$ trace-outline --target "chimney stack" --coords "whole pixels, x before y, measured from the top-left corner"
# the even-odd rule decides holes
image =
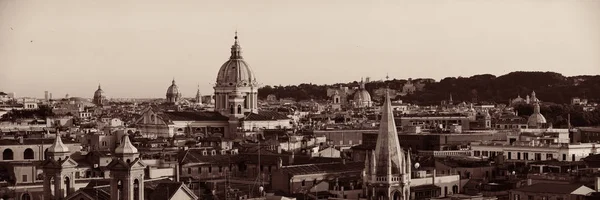
[[[600,192],[600,177],[596,177],[595,179],[594,186],[595,188],[594,189],[598,192]]]

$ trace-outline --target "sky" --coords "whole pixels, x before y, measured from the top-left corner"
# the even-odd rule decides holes
[[[245,1],[171,0],[0,0],[0,91],[15,92],[17,96],[43,97],[45,91],[53,92],[53,97],[72,96],[91,98],[99,83],[107,96],[123,98],[164,97],[174,77],[184,97],[193,97],[199,85],[202,94],[210,94],[219,68],[229,57],[235,30],[238,32],[245,60],[252,68],[258,81],[264,85],[286,85],[304,83],[326,84],[355,81],[367,76],[374,80],[383,79],[387,74],[395,79],[422,78],[466,77],[478,74],[502,75],[514,71],[552,71],[568,75],[600,75],[600,0],[327,0],[259,0]]]

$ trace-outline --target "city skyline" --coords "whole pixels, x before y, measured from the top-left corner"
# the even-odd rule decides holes
[[[110,98],[163,98],[174,77],[184,97],[194,97],[198,84],[203,95],[210,94],[219,68],[229,57],[229,49],[233,42],[234,31],[238,29],[244,57],[255,73],[258,81],[264,85],[286,85],[304,83],[326,84],[355,81],[367,76],[374,80],[382,80],[388,73],[391,78],[432,78],[438,81],[442,78],[483,74],[501,75],[514,71],[552,71],[567,75],[600,75],[600,1],[520,1],[516,2],[496,1],[483,2],[461,1],[408,1],[361,5],[358,1],[348,1],[342,4],[329,4],[310,1],[288,3],[264,1],[249,3],[217,3],[182,1],[178,4],[162,4],[158,1],[145,1],[144,5],[129,0],[117,6],[106,2],[78,1],[59,1],[51,3],[7,0],[1,1],[0,26],[0,91],[14,92],[19,96],[43,97],[45,91],[51,92],[55,98],[68,95],[91,98],[99,83]],[[231,12],[213,12],[225,8],[229,8]]]

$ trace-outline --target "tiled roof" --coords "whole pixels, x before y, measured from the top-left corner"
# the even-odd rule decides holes
[[[82,188],[81,191],[83,193],[98,200],[110,200],[110,194],[104,190],[93,188]]]
[[[311,164],[295,166],[291,166],[282,168],[283,173],[287,173],[291,175],[319,174],[322,173],[333,173],[356,172],[361,172],[364,168],[364,162],[352,162],[350,163],[338,163],[316,164]]]
[[[217,112],[164,112],[162,116],[166,119],[173,121],[227,121],[228,117],[224,116]]]
[[[176,192],[181,188],[183,183],[179,182],[163,182],[158,184],[152,193],[151,192],[152,199],[157,199],[166,200],[171,199]]]
[[[580,184],[565,184],[543,183],[538,183],[532,185],[519,188],[518,188],[514,190],[524,192],[538,193],[542,193],[561,194],[570,194],[584,185]]]
[[[220,163],[221,164],[226,164],[230,162],[230,161],[233,162],[233,158],[232,158],[228,155],[221,155],[219,151],[216,155],[210,155],[212,149],[207,149],[206,150],[208,154],[204,156],[202,152],[206,149],[189,149],[188,149],[185,153],[181,159],[181,164],[204,164],[209,163],[216,164]]]
[[[289,119],[287,116],[274,111],[262,111],[257,114],[255,113],[248,113],[244,118],[244,120],[249,121],[259,121],[278,120],[282,120]]]
[[[47,144],[51,144],[54,142],[54,138],[37,138],[35,139],[23,139],[23,143],[22,145],[34,145]],[[19,142],[19,140],[13,139],[4,139],[0,140],[0,146],[19,145],[21,145]],[[70,139],[66,138],[63,137],[62,139],[63,143],[68,144],[75,144],[79,142],[71,141]]]

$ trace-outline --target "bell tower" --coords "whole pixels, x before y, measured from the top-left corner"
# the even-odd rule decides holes
[[[52,199],[59,200],[63,199],[75,191],[74,180],[77,162],[71,159],[69,149],[62,141],[60,134],[58,132],[53,144],[47,149],[46,157],[42,164],[42,167],[44,175],[43,187],[45,199]]]
[[[365,165],[364,178],[366,189],[365,193],[368,200],[406,200],[410,199],[411,165],[410,152],[405,153],[400,146],[392,109],[388,90],[386,93],[386,98],[382,108],[382,114],[378,136],[375,150],[368,153]]]
[[[146,166],[139,157],[139,152],[131,143],[128,135],[125,134],[120,145],[114,150],[115,157],[113,159],[107,166],[110,171],[111,183],[110,181],[111,192],[111,196],[113,199],[132,200],[144,200],[144,170]]]

